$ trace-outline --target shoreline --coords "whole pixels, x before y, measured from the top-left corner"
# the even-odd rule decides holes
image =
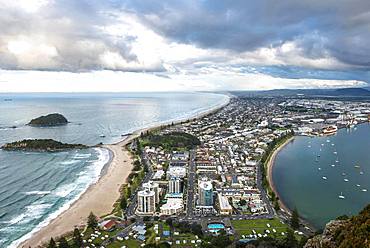
[[[266,174],[269,185],[271,189],[279,199],[278,201],[279,205],[285,212],[290,213],[291,213],[291,210],[285,205],[277,191],[273,181],[272,174],[273,166],[274,166],[277,154],[287,145],[295,139],[295,136],[293,136],[288,139],[280,145],[274,149],[271,155],[267,164],[267,172]]]
[[[126,149],[126,145],[136,138],[140,136],[141,133],[154,130],[159,129],[173,123],[176,124],[202,118],[218,111],[229,104],[231,97],[226,95],[228,100],[214,106],[210,109],[196,113],[194,116],[185,117],[177,120],[171,120],[149,126],[135,131],[129,134],[120,141],[115,143],[98,146],[98,147],[108,149],[110,155],[110,159],[104,166],[97,182],[90,185],[86,191],[64,211],[39,230],[34,233],[28,238],[17,245],[17,247],[37,247],[49,241],[52,236],[55,239],[62,236],[71,231],[76,227],[82,226],[86,224],[87,216],[91,211],[97,216],[102,216],[111,213],[114,204],[120,196],[120,190],[122,186],[127,180],[128,176],[131,172],[133,167],[133,163],[132,154]]]
[[[293,210],[288,207],[287,206],[283,201],[275,187],[272,176],[273,174],[273,166],[274,166],[277,154],[290,143],[293,142],[296,137],[297,136],[292,136],[283,143],[274,149],[273,153],[271,155],[269,160],[267,164],[267,179],[271,190],[275,193],[276,197],[278,197],[278,203],[282,211],[291,216],[293,211]],[[317,229],[310,222],[300,216],[299,215],[300,222],[311,229],[311,230],[315,231]]]

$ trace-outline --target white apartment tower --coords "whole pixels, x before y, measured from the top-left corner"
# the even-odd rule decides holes
[[[168,185],[169,192],[167,193],[174,194],[182,193],[182,180],[179,178],[173,177],[169,180]]]
[[[143,187],[145,190],[152,191],[155,193],[155,199],[156,203],[159,203],[160,199],[159,192],[160,194],[159,184],[155,182],[151,181],[150,181],[146,183],[143,183]]]
[[[138,205],[137,210],[138,214],[154,214],[156,210],[156,204],[155,193],[156,192],[145,189],[143,190],[138,192]]]

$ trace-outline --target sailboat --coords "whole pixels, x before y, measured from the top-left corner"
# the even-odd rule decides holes
[[[341,199],[345,199],[345,195],[344,197],[342,191],[341,193],[338,197]]]

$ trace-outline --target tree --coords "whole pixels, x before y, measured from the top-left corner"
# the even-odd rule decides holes
[[[278,203],[279,199],[280,198],[276,198],[274,202],[274,208],[276,211],[280,210],[279,201]]]
[[[296,230],[299,228],[299,216],[297,208],[295,208],[292,213],[290,224],[293,229]]]
[[[191,231],[194,235],[201,236],[199,237],[203,236],[202,227],[200,224],[194,223],[192,224],[191,225]]]
[[[50,248],[57,248],[57,246],[53,238],[51,238],[49,243],[47,247]]]
[[[294,248],[298,247],[298,242],[295,237],[293,231],[290,229],[287,230],[287,235],[284,241],[284,245],[285,247]]]
[[[303,236],[302,236],[298,244],[298,248],[299,247],[303,248],[306,243],[307,243],[308,239],[307,237]]]
[[[167,218],[166,220],[166,224],[170,227],[172,228],[173,226],[173,222],[172,218]]]
[[[78,228],[75,228],[73,234],[73,245],[76,247],[82,247],[83,243],[82,238],[80,232]]]
[[[226,234],[224,230],[221,230],[218,236],[212,238],[210,242],[210,244],[202,242],[202,247],[209,248],[224,248],[229,246],[232,242],[228,236]]]
[[[239,205],[241,206],[245,206],[247,204],[246,200],[242,199],[239,201]]]
[[[64,237],[63,237],[59,239],[59,243],[58,247],[61,248],[69,248],[70,247],[67,241]]]
[[[126,197],[122,196],[120,203],[120,206],[122,210],[125,210],[127,207],[127,201]]]
[[[94,229],[98,226],[98,222],[97,217],[92,213],[94,212],[90,212],[89,216],[88,217],[87,226],[90,228]]]

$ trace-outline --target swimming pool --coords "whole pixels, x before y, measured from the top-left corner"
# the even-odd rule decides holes
[[[210,223],[210,225],[209,223],[207,227],[210,229],[214,229],[212,230],[217,229],[223,229],[225,228],[224,224],[220,223]]]

